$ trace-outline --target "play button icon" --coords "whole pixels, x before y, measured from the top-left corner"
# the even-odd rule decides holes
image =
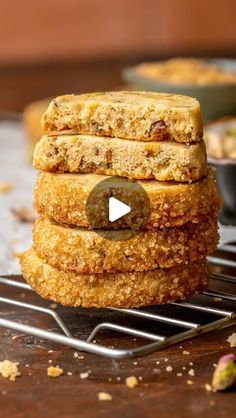
[[[144,229],[147,222],[150,216],[150,204],[148,196],[143,187],[136,181],[118,177],[97,176],[98,180],[101,177],[103,179],[97,183],[90,193],[86,205],[86,213],[90,228],[103,237],[110,240],[119,241],[128,239],[138,233],[140,229]]]
[[[112,222],[113,222],[119,219],[127,214],[131,211],[131,207],[127,205],[119,200],[113,197],[109,198],[109,221]]]

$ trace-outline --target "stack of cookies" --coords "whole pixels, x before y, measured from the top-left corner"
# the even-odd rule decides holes
[[[41,171],[35,190],[35,207],[40,216],[34,225],[33,236],[33,248],[20,256],[24,278],[41,296],[69,306],[100,307],[137,307],[165,303],[186,298],[204,289],[207,284],[206,257],[215,250],[218,240],[217,218],[220,204],[213,170],[207,167],[205,146],[202,137],[202,127],[199,103],[194,98],[161,93],[137,92],[110,92],[62,96],[52,100],[42,119],[45,134],[37,144],[34,155],[34,167]],[[139,218],[140,208],[146,204],[130,192],[131,212],[114,221],[109,220],[107,213],[108,201],[114,191],[103,187],[110,176],[119,177],[142,188],[148,199],[148,216],[144,217],[133,235],[129,233]],[[88,201],[95,190],[97,194],[97,202],[93,207],[93,221],[88,215]],[[124,200],[122,186],[119,190],[119,200]],[[106,231],[113,231],[112,239],[106,235]]]

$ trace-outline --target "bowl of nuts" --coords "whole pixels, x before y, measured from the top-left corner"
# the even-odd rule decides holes
[[[210,59],[182,58],[180,57],[162,61],[146,62],[123,69],[122,76],[124,81],[136,89],[143,90],[179,94],[195,97],[200,102],[203,119],[206,121],[214,120],[227,115],[234,115],[236,111],[236,60],[232,59]]]
[[[223,200],[223,207],[220,214],[220,219],[223,224],[236,225],[236,118],[227,118],[211,124],[210,124],[205,127],[205,139],[209,164],[216,166],[216,175],[218,187]]]

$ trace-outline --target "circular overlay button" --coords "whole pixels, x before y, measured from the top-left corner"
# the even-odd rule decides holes
[[[96,185],[91,192],[87,200],[86,209],[87,218],[90,226],[96,233],[109,240],[118,241],[126,240],[138,233],[140,229],[143,229],[150,216],[150,204],[148,196],[146,192],[139,183],[128,179],[117,177],[109,177]]]

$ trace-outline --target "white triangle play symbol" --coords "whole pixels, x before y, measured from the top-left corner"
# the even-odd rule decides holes
[[[127,205],[119,200],[113,197],[109,198],[109,221],[112,222],[113,222],[122,217],[130,212],[131,212],[131,207]]]

